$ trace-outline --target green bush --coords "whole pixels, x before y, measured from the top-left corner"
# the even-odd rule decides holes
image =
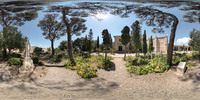
[[[33,53],[37,56],[38,56],[43,52],[42,48],[39,47],[35,47]]]
[[[10,55],[11,57],[20,58],[21,56],[21,54],[15,53],[11,53]]]
[[[0,51],[0,57],[3,57],[3,54],[1,50]]]
[[[11,65],[21,65],[22,63],[20,58],[11,58],[8,60],[8,64]]]
[[[61,61],[63,56],[61,55],[54,55],[53,58],[54,59],[58,62]]]
[[[192,59],[200,59],[200,53],[192,53]]]
[[[39,65],[40,66],[45,65],[41,62],[40,62],[38,57],[32,57],[33,63]]]

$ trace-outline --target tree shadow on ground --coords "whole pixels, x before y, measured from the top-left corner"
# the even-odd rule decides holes
[[[101,94],[105,94],[112,91],[114,89],[118,88],[119,86],[116,82],[112,82],[104,79],[105,78],[100,78],[96,77],[98,78],[88,79],[77,79],[77,81],[75,82],[69,81],[71,80],[67,81],[53,82],[49,82],[47,81],[42,83],[34,81],[34,85],[37,87],[42,88],[49,89],[53,91],[56,90],[62,90],[76,92],[85,91],[83,92],[88,92]]]
[[[107,69],[104,70],[106,71],[115,71],[116,69],[115,63],[111,62],[112,63],[112,67]]]
[[[63,65],[43,65],[46,67],[66,67]]]
[[[194,89],[193,87],[194,92],[195,91],[199,91],[200,93],[200,65],[196,66],[198,67],[191,68],[186,71],[182,77],[177,77],[182,81],[184,82],[188,81],[192,81]]]

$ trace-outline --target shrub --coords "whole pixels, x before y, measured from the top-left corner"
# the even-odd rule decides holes
[[[40,62],[38,57],[32,57],[33,63],[39,65],[40,66],[45,65],[41,62]]]
[[[33,53],[37,56],[38,56],[43,52],[42,48],[39,47],[35,47]]]
[[[99,62],[98,60],[97,68],[102,69],[107,69],[112,67],[112,62],[109,60],[100,60]]]
[[[97,73],[97,68],[96,70],[95,66],[91,66],[90,64],[88,65],[80,66],[77,71],[77,74],[83,78],[85,79],[90,78],[96,77],[97,76],[96,71]]]
[[[141,59],[141,60],[139,63],[137,58],[136,57],[133,61],[129,62],[128,62],[124,65],[127,67],[127,71],[130,73],[134,73],[138,75],[145,75],[149,73],[155,72],[157,73],[161,73],[169,69],[170,67],[165,60],[161,60],[163,59],[156,57],[158,58],[151,59],[153,60],[145,59]]]
[[[60,55],[54,55],[53,57],[57,62],[62,60],[62,57],[64,56]]]
[[[21,54],[15,53],[11,53],[10,55],[11,57],[20,58],[21,56]]]
[[[11,58],[8,60],[8,64],[11,65],[21,65],[22,63],[20,58]]]
[[[189,68],[193,67],[195,65],[192,63],[186,62],[186,67]]]
[[[192,53],[192,58],[195,59],[200,59],[200,53]]]

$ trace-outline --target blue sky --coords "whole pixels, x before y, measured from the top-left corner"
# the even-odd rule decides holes
[[[106,15],[102,14],[99,16],[103,18],[103,20],[101,21],[97,20],[97,18],[93,17],[93,16],[85,18],[87,21],[86,20],[87,31],[80,36],[73,36],[72,38],[73,40],[79,37],[83,37],[87,34],[88,34],[90,29],[92,29],[94,34],[93,37],[93,38],[95,41],[98,35],[100,38],[100,42],[102,42],[102,38],[101,33],[103,29],[108,29],[112,36],[121,35],[121,31],[123,28],[126,25],[130,27],[134,21],[139,20],[134,14],[135,13],[131,14],[129,18],[120,18],[119,16],[115,16],[108,13]],[[37,46],[46,48],[51,46],[50,41],[44,38],[40,29],[37,25],[39,22],[39,20],[42,20],[45,14],[41,11],[38,12],[39,15],[37,19],[29,22],[26,22],[25,25],[18,27],[19,31],[20,31],[24,34],[23,35],[28,37],[32,46]],[[187,43],[189,36],[190,30],[191,32],[193,27],[194,28],[199,29],[200,24],[198,23],[190,23],[184,22],[182,16],[183,16],[185,12],[178,10],[178,8],[174,8],[170,9],[162,9],[162,11],[170,12],[171,13],[177,16],[179,20],[179,22],[176,33],[175,44],[183,44],[187,45]],[[142,33],[143,33],[145,29],[147,33],[147,37],[153,36],[153,38],[156,34],[158,37],[163,36],[166,34],[170,35],[170,28],[166,29],[165,30],[165,34],[154,33],[151,32],[151,31],[153,27],[146,26],[143,22],[143,24],[141,24],[142,28]],[[54,42],[56,48],[62,40],[67,40],[67,36],[64,36]],[[69,4],[73,2],[67,2]],[[2,30],[2,26],[0,29]],[[114,42],[114,37],[113,40]]]

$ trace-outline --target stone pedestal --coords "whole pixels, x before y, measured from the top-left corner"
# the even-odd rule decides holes
[[[19,68],[19,73],[22,74],[20,73],[32,72],[34,70],[34,66],[33,61],[30,57],[25,57],[23,62],[23,66]]]
[[[179,75],[183,75],[186,71],[187,70],[186,66],[186,62],[180,62],[177,67],[177,74]]]

